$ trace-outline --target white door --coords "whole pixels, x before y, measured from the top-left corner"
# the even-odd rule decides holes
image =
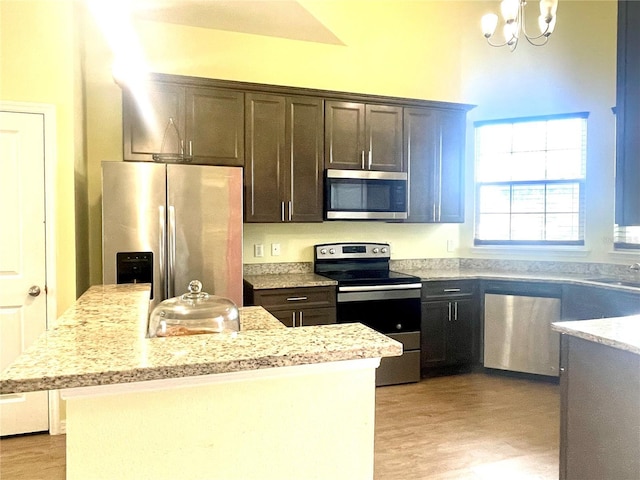
[[[43,114],[6,112],[2,111],[0,115],[0,370],[4,369],[46,329],[45,252],[44,118]],[[48,391],[24,394],[0,396],[0,436],[48,430]]]

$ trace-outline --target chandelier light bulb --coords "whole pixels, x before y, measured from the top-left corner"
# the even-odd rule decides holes
[[[501,4],[500,4],[502,16],[506,23],[511,23],[515,21],[518,15],[519,6],[520,4],[520,0],[502,0]]]
[[[556,16],[558,1],[556,0],[540,0],[540,14],[545,17],[552,18]]]
[[[496,29],[498,21],[498,16],[495,14],[487,14],[482,17],[481,22],[483,35],[487,38],[491,37],[494,33]]]
[[[513,22],[511,23],[506,23],[503,28],[503,32],[506,44],[510,46],[516,45],[518,38],[518,25]]]
[[[498,21],[498,14],[486,14],[481,18],[482,32],[488,43],[494,47],[509,46],[511,51],[515,50],[520,38],[525,38],[532,46],[541,46],[546,44],[555,27],[557,19],[557,12],[558,0],[540,0],[539,4],[540,12],[538,19],[539,33],[528,32],[525,17],[527,0],[502,0],[499,5],[504,23],[502,27],[504,38],[504,43],[495,43],[494,35]]]

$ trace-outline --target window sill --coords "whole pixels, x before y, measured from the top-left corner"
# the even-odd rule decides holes
[[[559,255],[571,257],[587,257],[591,251],[584,246],[568,246],[550,245],[546,246],[542,245],[538,246],[526,245],[528,246],[510,245],[492,245],[490,246],[472,246],[469,252],[480,254],[503,255],[507,253],[511,256],[529,256],[543,253],[546,255]]]

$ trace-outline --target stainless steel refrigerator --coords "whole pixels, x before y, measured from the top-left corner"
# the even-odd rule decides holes
[[[189,282],[196,279],[202,282],[204,291],[229,298],[240,307],[242,300],[242,169],[238,167],[219,167],[213,166],[119,161],[102,163],[103,283],[152,283],[151,311],[160,301],[186,292]]]

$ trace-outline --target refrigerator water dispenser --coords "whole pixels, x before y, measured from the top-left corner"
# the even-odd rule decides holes
[[[146,283],[153,284],[153,252],[118,252],[116,255],[116,284],[135,283]],[[153,285],[151,291],[151,299],[153,299]]]

